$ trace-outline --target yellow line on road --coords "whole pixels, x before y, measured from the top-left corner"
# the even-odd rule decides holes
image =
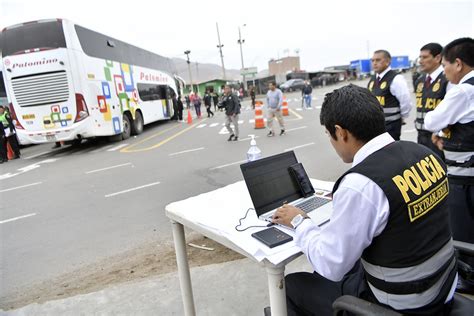
[[[303,117],[296,112],[291,109],[288,110],[293,114],[299,119],[303,119]]]
[[[207,120],[208,119],[204,119],[176,133],[162,141],[157,144],[145,148],[137,149],[131,149],[138,145],[143,143],[168,131],[175,128],[180,126],[181,125],[177,125],[170,128],[166,129],[143,140],[122,149],[120,152],[127,153],[137,152],[141,152],[150,150],[155,149],[163,145],[182,134],[188,131],[193,128],[197,125]]]

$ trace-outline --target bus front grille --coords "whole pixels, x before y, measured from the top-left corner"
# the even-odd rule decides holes
[[[12,86],[15,98],[21,107],[44,105],[68,101],[69,95],[69,87],[66,71],[57,71],[55,72],[51,72],[31,75],[12,78]]]

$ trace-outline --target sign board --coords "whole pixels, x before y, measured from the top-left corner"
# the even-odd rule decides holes
[[[245,68],[242,68],[240,72],[240,74],[244,76],[245,75],[253,75],[258,73],[258,71],[257,67],[249,67]]]

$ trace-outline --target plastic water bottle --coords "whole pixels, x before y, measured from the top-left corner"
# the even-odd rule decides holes
[[[249,135],[251,138],[250,147],[247,153],[247,161],[254,161],[260,159],[262,156],[261,150],[256,146],[255,135]]]

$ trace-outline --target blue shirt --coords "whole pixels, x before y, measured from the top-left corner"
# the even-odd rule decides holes
[[[283,99],[283,95],[280,89],[275,89],[275,91],[269,90],[267,93],[267,104],[269,108],[276,109],[280,109],[282,104]]]

